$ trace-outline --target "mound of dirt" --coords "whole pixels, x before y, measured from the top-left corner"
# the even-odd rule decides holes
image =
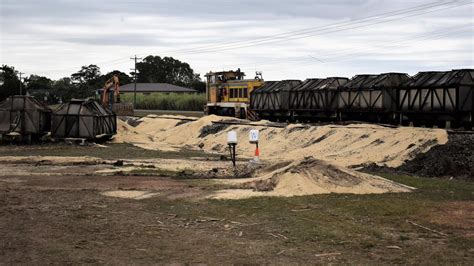
[[[105,196],[112,197],[128,199],[132,199],[139,200],[150,198],[155,196],[159,194],[157,193],[153,193],[148,191],[128,190],[119,190],[115,191],[110,191],[102,192],[101,194]]]
[[[336,193],[359,194],[374,194],[387,193],[410,192],[413,188],[376,176],[361,173],[341,167],[337,167],[311,157],[308,157],[272,171],[259,177],[245,180],[236,180],[224,182],[230,184],[240,183],[243,189],[220,190],[210,198],[221,199],[238,199],[259,196],[282,196],[286,197],[306,195]]]
[[[209,135],[218,133],[219,132],[226,129],[226,128],[230,126],[226,124],[211,124],[213,125],[208,125],[201,128],[199,138],[203,138]]]
[[[407,127],[393,128],[367,124],[353,124],[345,126],[334,125],[318,126],[296,124],[280,127],[274,127],[267,121],[261,121],[252,125],[239,125],[223,126],[212,122],[228,120],[228,118],[211,115],[184,124],[172,117],[151,116],[140,119],[140,123],[135,128],[123,121],[119,121],[118,132],[115,142],[121,143],[126,142],[146,149],[163,150],[178,150],[184,147],[227,155],[227,133],[232,130],[236,131],[238,136],[237,155],[241,157],[250,157],[254,154],[255,146],[248,142],[248,132],[252,129],[260,129],[260,140],[259,144],[261,160],[277,161],[300,160],[307,156],[311,156],[337,165],[346,167],[368,163],[391,167],[398,167],[405,161],[414,158],[417,154],[427,152],[432,146],[447,143],[447,134],[445,130]]]
[[[420,176],[431,177],[454,177],[464,179],[474,179],[474,136],[470,135],[451,135],[448,142],[446,144],[433,147],[426,153],[420,153],[412,160],[406,162],[395,170],[409,173]]]

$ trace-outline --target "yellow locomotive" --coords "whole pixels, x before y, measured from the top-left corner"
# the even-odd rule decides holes
[[[231,116],[239,118],[251,118],[252,114],[249,112],[250,94],[253,90],[263,85],[262,73],[258,72],[257,71],[255,79],[245,79],[245,73],[238,70],[236,71],[208,72],[205,76],[207,80],[206,87],[207,103],[205,107],[205,113],[226,116]]]

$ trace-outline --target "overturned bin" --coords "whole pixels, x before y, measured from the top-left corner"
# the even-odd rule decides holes
[[[31,96],[15,95],[17,96],[11,96],[2,102],[0,104],[0,139],[7,139],[18,138],[23,141],[31,141],[32,138],[38,138],[49,133],[51,126],[51,109],[35,98]]]
[[[94,141],[97,140],[110,139],[117,131],[117,126],[116,115],[109,110],[103,107],[97,102],[97,101],[89,99],[91,100],[73,100],[68,103],[62,104],[58,109],[53,112],[52,119],[52,129],[51,133],[53,138],[57,139],[72,138],[85,139]]]

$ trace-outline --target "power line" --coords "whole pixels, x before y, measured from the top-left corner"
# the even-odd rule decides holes
[[[227,42],[193,48],[164,51],[160,52],[173,53],[180,55],[187,55],[207,53],[223,51],[250,47],[260,45],[294,40],[306,38],[318,35],[326,34],[350,30],[394,21],[420,15],[444,10],[473,3],[470,1],[461,1],[457,0],[448,2],[435,2],[424,4],[409,8],[382,13],[363,18],[358,19],[347,22],[341,22],[317,27],[309,28],[277,34],[250,40]],[[95,64],[118,63],[125,62],[130,59],[118,59],[110,60],[99,62]],[[428,9],[439,7],[447,6],[446,7],[433,10],[425,11]],[[387,19],[392,17],[392,19]]]
[[[315,35],[313,33],[323,32],[319,34],[324,34],[336,32],[379,24],[428,13],[440,11],[445,9],[438,9],[427,12],[418,12],[431,8],[444,6],[448,5],[447,9],[472,3],[470,0],[469,3],[462,3],[466,1],[453,1],[449,2],[436,2],[417,6],[410,8],[383,13],[347,22],[342,22],[316,27],[283,33],[250,40],[231,42],[215,45],[211,45],[200,47],[187,49],[164,51],[163,52],[182,54],[195,54],[222,51],[232,49],[244,48],[264,44],[305,38],[313,36]],[[374,21],[381,20],[381,21],[373,24],[361,25],[349,28],[342,28],[349,26]],[[415,13],[407,16],[404,16],[389,20],[383,20],[388,18],[406,14]],[[453,4],[458,4],[450,7],[449,6]]]
[[[318,35],[326,35],[326,34],[339,32],[356,29],[379,24],[396,21],[402,19],[435,12],[465,5],[469,3],[465,3],[445,8],[411,14],[409,15],[386,20],[378,21],[368,24],[358,25],[346,28],[341,28],[329,29],[321,32],[321,31],[314,33],[303,35],[298,34],[294,36],[290,36],[284,39],[281,38],[263,42],[262,41],[238,46],[231,46],[219,48],[214,50],[209,50],[184,53],[186,54],[195,54],[215,52],[222,51],[232,50],[250,47],[265,44],[270,44],[280,42],[284,42],[306,38]]]
[[[315,61],[298,64],[291,64],[293,68],[298,67],[302,67],[310,65],[332,63],[332,62],[341,61],[353,58],[362,56],[363,55],[368,55],[375,54],[378,52],[374,51],[370,51],[372,52],[364,52],[357,54],[353,54],[344,56],[334,57],[327,59],[323,62],[313,62]],[[406,41],[402,42],[397,45],[393,45],[385,47],[384,49],[392,48],[390,49],[396,48],[402,46],[406,44],[415,43],[419,43],[420,41],[424,41],[428,39],[432,40],[437,39],[448,36],[458,35],[467,31],[468,30],[456,30],[458,31],[445,32],[447,33],[440,34],[433,36],[430,37],[432,38],[426,38],[426,37],[419,40],[410,41]],[[269,68],[261,68],[266,71],[278,69],[279,70],[289,69],[290,68],[273,67]]]
[[[256,65],[260,66],[269,65],[273,65],[281,63],[286,63],[297,61],[307,61],[311,57],[322,63],[324,63],[323,57],[315,55],[307,55],[303,56],[294,57],[279,59],[270,61],[266,60],[264,63],[260,62],[255,62],[249,63],[245,65],[238,65],[243,68],[248,67],[253,67]],[[399,40],[395,41],[395,43],[404,42],[431,36],[435,37],[441,34],[454,32],[460,29],[467,28],[472,29],[473,24],[467,24],[459,26],[455,26],[442,29],[438,31],[414,35],[409,36]],[[347,48],[330,51],[325,51],[324,54],[326,58],[331,55],[337,55],[343,53],[345,51],[351,52],[363,49],[364,48],[378,48],[372,44],[363,46]],[[394,41],[391,41],[390,44],[394,43]],[[386,43],[385,41],[381,44]]]

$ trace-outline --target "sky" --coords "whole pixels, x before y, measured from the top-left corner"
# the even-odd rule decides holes
[[[144,57],[149,55],[170,56],[188,63],[201,76],[210,71],[234,70],[240,67],[251,79],[257,71],[262,71],[265,80],[320,78],[336,76],[351,77],[357,74],[373,74],[389,72],[401,72],[413,75],[419,71],[446,70],[465,68],[474,68],[474,0],[468,0],[301,0],[179,0],[40,0],[0,0],[0,64],[10,65],[27,75],[36,74],[55,79],[70,76],[84,65],[97,64],[104,74],[113,70],[118,70],[128,73],[134,66],[132,56]]]

